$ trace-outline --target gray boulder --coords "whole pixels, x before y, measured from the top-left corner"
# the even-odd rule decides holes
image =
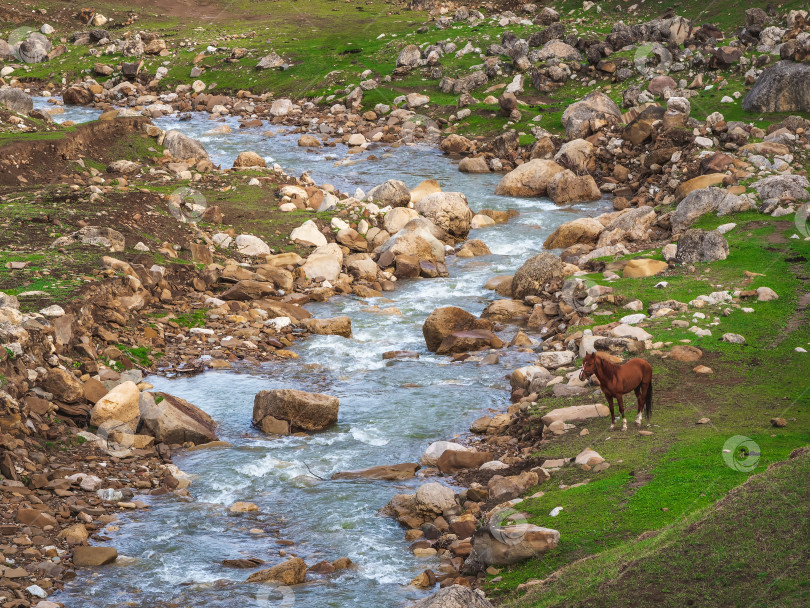
[[[805,200],[810,199],[810,193],[808,190],[810,183],[806,177],[792,174],[785,175],[773,175],[754,182],[751,186],[763,201],[774,198],[780,198],[785,197],[797,200]]]
[[[515,274],[512,283],[512,293],[514,299],[521,300],[529,295],[538,295],[543,291],[545,284],[556,278],[563,277],[564,264],[558,256],[548,252],[541,252],[525,262]]]
[[[514,564],[529,559],[534,558],[556,547],[559,543],[560,535],[559,531],[525,523],[501,527],[495,526],[491,522],[490,526],[478,530],[473,537],[473,553],[471,561],[476,561],[480,564],[502,566]]]
[[[692,191],[680,202],[671,217],[672,234],[678,234],[691,226],[697,219],[706,214],[716,212],[720,216],[748,209],[751,204],[746,200],[716,186]]]
[[[762,73],[742,102],[742,109],[749,112],[793,112],[797,111],[810,112],[810,63],[797,63],[790,61],[779,61]]]
[[[454,237],[464,239],[470,231],[473,214],[464,195],[458,192],[438,192],[426,195],[414,205],[415,210],[429,219],[443,230]]]
[[[208,154],[203,145],[198,141],[188,136],[177,130],[170,130],[165,135],[163,143],[164,147],[177,159],[183,160],[192,159],[208,159]]]
[[[388,180],[382,184],[373,188],[368,194],[368,200],[379,202],[384,206],[390,205],[392,207],[404,207],[408,205],[411,199],[410,192],[406,185],[401,180]]]
[[[254,398],[253,419],[254,424],[261,425],[263,420],[269,416],[275,419],[289,422],[291,428],[312,431],[322,430],[336,423],[338,418],[339,401],[336,397],[290,389],[262,390]]]
[[[4,105],[11,111],[21,114],[27,114],[33,110],[33,101],[32,97],[20,89],[9,87],[3,87],[0,91],[0,105]]]
[[[215,430],[217,425],[212,418],[198,407],[182,399],[166,393],[155,393],[145,392],[140,395],[139,409],[144,428],[155,437],[157,443],[180,444],[187,442],[198,444],[208,443],[217,439]]]
[[[675,260],[683,264],[687,263],[710,262],[727,259],[729,248],[727,241],[720,232],[695,229],[689,229],[678,240]]]
[[[561,119],[568,139],[585,138],[598,130],[603,126],[615,124],[622,120],[622,115],[618,106],[606,95],[600,91],[595,91],[581,100],[569,106],[564,112]]]

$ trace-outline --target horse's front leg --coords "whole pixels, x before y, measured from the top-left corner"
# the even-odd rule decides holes
[[[620,415],[622,419],[622,431],[627,431],[627,422],[625,417],[625,413],[623,401],[623,395],[620,394],[616,396],[618,402]]]
[[[614,412],[613,395],[604,392],[606,398],[608,402],[608,406],[610,411],[610,418],[611,422],[610,429],[612,432],[615,428],[615,423],[619,420],[616,418],[614,418]]]

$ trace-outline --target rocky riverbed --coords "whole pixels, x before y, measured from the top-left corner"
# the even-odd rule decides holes
[[[741,106],[766,111],[804,109],[774,94],[806,61],[806,13],[779,15],[786,28],[764,27],[763,15],[749,11],[739,45],[718,47],[712,29],[673,15],[632,26],[616,25],[604,41],[566,36],[558,12],[534,9],[526,19],[504,11],[493,18],[499,27],[541,25],[527,41],[506,29],[479,71],[440,83],[464,108],[474,103],[469,92],[504,74],[495,56],[509,56],[508,72],[541,63],[531,82],[541,92],[569,79],[610,78],[613,49],[650,42],[661,73],[649,73],[644,90],[627,87],[619,104],[602,90],[587,91],[567,107],[553,131],[536,126],[531,144],[515,128],[486,139],[452,133],[464,110],[445,120],[420,114],[430,99],[415,91],[369,109],[363,97],[379,85],[421,70],[432,74],[450,44],[401,48],[391,75],[347,88],[344,95],[299,100],[246,90],[222,95],[200,80],[161,91],[162,72],[143,79],[139,62],[93,66],[96,77],[70,84],[26,83],[6,71],[11,86],[0,89],[3,123],[17,135],[3,147],[3,201],[13,210],[2,223],[10,258],[0,303],[3,511],[5,606],[152,604],[263,602],[400,604],[442,590],[415,605],[490,605],[477,588],[499,582],[504,569],[556,550],[566,538],[554,526],[562,506],[541,517],[526,514],[553,488],[565,491],[612,474],[605,434],[560,457],[560,449],[611,423],[598,386],[579,378],[579,358],[593,351],[615,363],[640,355],[666,371],[678,364],[695,379],[713,374],[713,344],[765,347],[747,320],[769,316],[781,298],[808,304],[752,258],[741,235],[771,221],[784,233],[809,200],[807,118],[783,115],[763,129],[754,121],[692,116],[704,70],[742,72],[752,89]],[[166,56],[166,41],[142,33],[110,43],[111,33],[95,29],[72,42],[105,53]],[[510,85],[486,89],[512,123],[522,121],[525,78],[518,74]],[[14,280],[47,284],[53,273],[75,289],[66,301],[39,289],[16,290]],[[433,17],[436,28],[486,18],[466,9]],[[780,49],[780,64],[748,60],[738,47]],[[639,442],[660,432],[646,420],[627,431]],[[806,226],[797,219],[795,233],[770,245],[807,241]],[[668,76],[672,61],[685,63],[693,82]],[[37,35],[18,53],[53,52]],[[262,69],[286,66],[282,57],[267,55]],[[792,357],[805,357],[806,349],[790,338]],[[32,215],[26,211],[46,200],[57,204]],[[782,429],[793,421],[776,415],[769,424]],[[542,584],[531,577],[520,591]]]

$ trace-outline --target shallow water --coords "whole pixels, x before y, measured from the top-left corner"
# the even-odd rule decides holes
[[[201,114],[187,122],[167,117],[156,121],[162,128],[177,128],[202,140],[214,162],[229,167],[240,150],[253,150],[295,175],[307,169],[317,184],[328,182],[349,193],[395,178],[414,188],[422,179],[437,179],[444,189],[464,192],[473,208],[518,209],[521,214],[508,224],[475,231],[469,236],[486,241],[493,255],[468,259],[448,258],[449,278],[402,282],[387,302],[346,297],[306,306],[316,317],[350,315],[355,337],[314,336],[296,345],[300,360],[179,379],[149,378],[156,388],[190,400],[218,421],[220,438],[233,445],[178,455],[174,463],[193,477],[190,502],[171,497],[146,498],[151,509],[128,514],[119,532],[109,534],[124,559],[96,573],[82,575],[55,599],[70,607],[159,606],[170,602],[179,606],[398,606],[426,594],[406,584],[436,560],[415,558],[408,552],[403,531],[393,520],[376,515],[395,493],[412,492],[419,482],[320,481],[338,471],[417,460],[429,443],[463,433],[474,419],[492,410],[502,411],[508,406],[507,373],[527,360],[526,355],[502,350],[499,364],[454,363],[426,352],[420,327],[429,313],[438,306],[457,305],[477,315],[497,295],[482,288],[487,279],[497,274],[511,274],[525,259],[540,251],[543,240],[557,225],[574,217],[604,212],[605,202],[560,209],[546,199],[517,199],[492,195],[500,175],[461,175],[451,161],[427,146],[380,147],[350,159],[376,154],[380,159],[335,167],[335,162],[346,159],[344,145],[312,152],[296,147],[297,135],[262,136],[266,128],[240,130],[233,118],[231,135],[201,136],[217,124]],[[310,437],[266,438],[250,427],[253,397],[260,389],[293,388],[336,395],[341,402],[337,427]],[[348,555],[358,567],[329,577],[310,576],[314,581],[290,590],[243,583],[250,571],[226,569],[219,564],[225,558],[258,557],[274,564],[282,561],[277,552],[282,548],[311,564]],[[382,361],[383,352],[403,349],[419,351],[419,360]],[[257,503],[260,512],[230,515],[227,507],[237,500]],[[69,108],[60,120],[92,118],[89,110]],[[398,308],[402,315],[384,315],[363,310],[371,305]],[[294,540],[295,546],[281,547],[276,538]]]

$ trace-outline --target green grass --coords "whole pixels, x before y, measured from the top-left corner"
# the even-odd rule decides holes
[[[643,540],[634,540],[606,551],[595,558],[577,563],[564,570],[540,592],[531,592],[524,598],[506,604],[511,608],[581,606],[682,606],[697,605],[755,607],[807,605],[810,594],[807,566],[808,484],[810,480],[810,456],[803,454],[757,475],[715,506],[702,508],[664,528],[660,534]]]
[[[731,252],[725,261],[697,265],[694,274],[682,266],[669,276],[617,280],[611,283],[624,302],[640,298],[646,307],[652,302],[674,299],[685,302],[712,291],[772,287],[781,297],[772,302],[742,301],[756,311],[747,315],[736,308],[727,318],[719,315],[720,308],[690,309],[688,313],[642,323],[657,341],[675,344],[687,339],[706,353],[698,363],[682,363],[647,355],[654,368],[653,436],[640,436],[633,430],[608,432],[606,420],[579,424],[591,431],[586,437],[572,431],[539,447],[537,458],[571,458],[587,446],[598,451],[612,466],[595,474],[568,465],[531,493],[543,489],[543,497],[526,500],[518,506],[531,523],[560,530],[560,546],[536,559],[508,568],[490,585],[495,593],[510,594],[521,583],[531,579],[543,579],[583,557],[598,556],[571,569],[589,577],[573,585],[589,603],[579,603],[563,585],[550,594],[534,595],[520,606],[625,605],[600,601],[599,585],[613,578],[601,575],[597,562],[613,573],[640,550],[635,538],[650,530],[680,530],[697,519],[750,475],[725,465],[722,450],[727,439],[739,435],[751,438],[759,445],[761,456],[753,473],[786,458],[795,447],[810,444],[810,388],[807,384],[807,359],[793,349],[809,344],[808,311],[797,311],[797,294],[808,291],[810,244],[789,237],[796,231],[790,217],[777,220],[752,212],[723,217],[705,216],[695,225],[709,230],[722,223],[736,222],[738,227],[726,234]],[[697,309],[709,317],[700,326],[719,316],[721,325],[711,327],[712,338],[696,338],[691,332],[670,327],[672,317],[690,319]],[[553,407],[604,400],[601,395],[573,399],[541,397],[535,411],[539,416]],[[747,338],[747,346],[731,345],[718,340],[726,332],[740,333]],[[601,325],[630,312],[615,305],[613,317],[595,317]],[[698,375],[690,370],[699,363],[713,368],[713,375]],[[773,428],[769,422],[774,416],[789,419],[787,428]],[[765,275],[748,281],[743,274],[745,270]],[[558,505],[564,508],[558,517],[550,518],[549,512]],[[661,279],[670,282],[664,291],[654,287]],[[567,490],[559,487],[587,481],[586,485]],[[681,599],[689,593],[685,589],[671,589]],[[720,537],[721,551],[734,552]],[[697,419],[710,418],[710,424],[696,425]],[[725,598],[718,585],[711,592]],[[588,277],[604,285],[599,274]],[[665,605],[689,605],[673,600]],[[786,563],[777,551],[776,562]],[[660,257],[660,252],[648,252],[650,257]],[[656,547],[654,539],[643,546]]]
[[[153,351],[149,346],[141,346],[135,347],[118,344],[117,348],[122,351],[122,354],[134,362],[144,367],[150,367],[155,361],[161,357],[163,353],[157,351]]]

